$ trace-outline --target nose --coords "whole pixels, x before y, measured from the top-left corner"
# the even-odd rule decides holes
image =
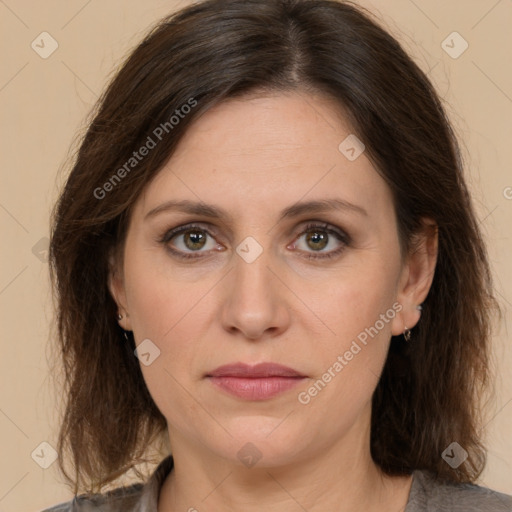
[[[257,259],[249,263],[237,254],[234,254],[234,266],[227,277],[223,291],[224,295],[224,300],[222,305],[221,320],[223,328],[231,334],[237,334],[242,337],[252,340],[258,340],[277,336],[288,328],[290,321],[290,310],[286,303],[287,298],[286,287],[279,275],[276,264],[271,261],[269,250],[264,250]]]

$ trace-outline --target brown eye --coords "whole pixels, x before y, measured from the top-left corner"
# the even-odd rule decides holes
[[[209,252],[217,246],[213,237],[209,231],[200,226],[189,225],[178,227],[167,232],[158,240],[174,255],[181,258],[196,258],[205,256]]]
[[[331,258],[336,256],[343,252],[346,247],[350,245],[351,240],[349,236],[336,228],[332,227],[328,224],[319,225],[315,224],[309,224],[297,238],[294,246],[304,253],[304,257],[308,259],[320,259]],[[334,245],[333,249],[326,252],[325,248]],[[298,243],[304,236],[304,244]]]
[[[309,246],[315,250],[319,250],[323,249],[327,246],[329,239],[329,235],[324,232],[318,230],[314,230],[307,233],[306,239],[306,243],[310,244]]]
[[[191,250],[197,250],[203,248],[206,242],[206,238],[205,233],[201,231],[196,229],[191,229],[183,233],[183,242],[185,246]]]

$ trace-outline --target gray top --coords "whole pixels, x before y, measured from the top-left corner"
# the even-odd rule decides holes
[[[409,497],[405,512],[512,512],[512,497],[474,484],[451,484],[436,482],[433,476],[428,472],[415,469]],[[83,495],[77,496],[71,501],[63,503],[44,510],[41,512],[157,512],[157,508],[159,493],[165,479],[173,467],[173,460],[170,454],[158,466],[145,484],[137,483],[130,486],[120,487],[104,494],[97,494],[87,497]]]

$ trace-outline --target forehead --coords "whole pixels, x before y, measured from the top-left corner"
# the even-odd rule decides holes
[[[142,194],[138,206],[139,213],[144,215],[165,201],[182,199],[219,205],[224,210],[233,211],[234,218],[246,215],[261,219],[263,215],[272,213],[299,201],[336,198],[359,205],[369,211],[389,209],[391,198],[389,189],[364,152],[352,162],[339,148],[341,142],[354,133],[338,104],[329,98],[294,92],[227,100],[212,108],[192,124],[180,142],[174,154]]]

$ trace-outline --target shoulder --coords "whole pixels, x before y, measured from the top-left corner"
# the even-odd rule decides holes
[[[134,512],[139,510],[139,505],[143,487],[143,483],[138,483],[130,486],[118,488],[102,494],[82,495],[76,496],[73,500],[55,505],[42,511],[43,512],[103,512]]]
[[[41,512],[133,512],[156,511],[158,503],[158,498],[161,487],[166,477],[174,467],[173,456],[169,455],[161,461],[150,477],[146,482],[138,482],[131,485],[117,488],[101,494],[83,494],[75,497],[73,500],[56,505]]]
[[[463,484],[437,480],[433,474],[426,471],[416,470],[413,474],[413,481],[408,503],[405,512],[425,512],[433,510],[437,511],[464,512],[512,512],[512,496],[505,494],[474,484],[467,483]]]

